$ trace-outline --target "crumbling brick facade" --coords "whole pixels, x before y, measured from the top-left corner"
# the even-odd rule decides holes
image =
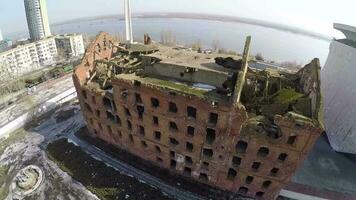
[[[87,122],[88,128],[92,134],[114,145],[153,163],[158,166],[169,169],[173,173],[177,173],[203,183],[225,190],[260,199],[274,199],[284,185],[290,181],[291,177],[305,157],[322,131],[321,125],[314,121],[310,122],[302,117],[289,112],[283,115],[273,115],[273,127],[278,130],[278,135],[270,134],[260,121],[255,127],[255,120],[242,104],[236,104],[226,101],[215,102],[193,95],[183,95],[171,88],[162,89],[159,85],[149,84],[135,79],[113,78],[111,89],[105,90],[96,88],[87,83],[95,72],[95,60],[109,60],[115,56],[120,49],[109,35],[101,32],[88,49],[82,63],[76,67],[73,77],[83,114]],[[306,89],[315,88],[315,84],[319,84],[317,79],[308,76],[305,84]],[[317,92],[314,100],[318,107],[322,100],[317,96],[321,93]],[[321,111],[313,109],[317,115]]]

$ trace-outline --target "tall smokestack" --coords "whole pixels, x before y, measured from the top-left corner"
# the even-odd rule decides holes
[[[132,25],[131,13],[130,0],[125,0],[125,6],[124,4],[125,10],[125,17],[126,33],[126,42],[131,44],[132,43],[133,43]]]

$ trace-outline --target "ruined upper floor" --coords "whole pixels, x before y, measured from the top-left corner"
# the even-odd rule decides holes
[[[244,55],[240,56],[233,56],[208,52],[196,51],[187,48],[162,46],[158,44],[151,45],[135,44],[128,46],[117,44],[107,33],[101,33],[88,49],[81,67],[76,68],[76,73],[81,83],[94,90],[105,93],[110,93],[117,80],[131,82],[133,86],[144,85],[181,95],[198,97],[214,106],[224,106],[229,107],[233,106],[244,107],[252,124],[267,124],[273,128],[275,115],[288,115],[296,119],[312,125],[322,126],[321,122],[321,108],[322,98],[320,92],[320,61],[316,59],[297,72],[291,72],[272,69],[260,70],[247,67],[250,58],[248,49],[250,44],[246,45]]]

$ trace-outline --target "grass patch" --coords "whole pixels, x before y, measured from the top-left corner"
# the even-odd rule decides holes
[[[5,199],[7,197],[8,193],[7,187],[5,183],[6,182],[7,174],[9,170],[9,166],[0,166],[0,199]]]
[[[111,167],[106,166],[103,162],[96,160],[84,152],[78,147],[73,144],[68,142],[67,139],[61,139],[49,144],[47,148],[47,154],[50,159],[57,163],[57,164],[61,169],[69,174],[75,179],[80,182],[89,190],[103,200],[122,199],[134,200],[138,199],[143,200],[147,200],[160,199],[164,200],[172,199],[162,194],[160,190],[153,188],[146,184],[140,182],[136,179],[120,173]]]
[[[132,166],[153,176],[158,178],[167,184],[199,195],[208,199],[220,200],[223,199],[235,199],[231,196],[236,196],[236,194],[231,193],[228,191],[224,191],[217,188],[212,187],[206,184],[198,182],[194,180],[180,175],[172,172],[167,169],[158,167],[152,163],[134,155],[124,150],[118,148],[98,138],[91,137],[86,127],[84,127],[74,134],[77,136],[77,137],[97,147],[105,152],[109,155]],[[181,183],[178,186],[177,183]]]
[[[283,104],[291,102],[296,100],[304,96],[305,95],[297,92],[293,89],[282,89],[273,97],[273,101],[278,104]]]
[[[0,155],[2,155],[7,147],[12,144],[16,143],[17,142],[23,138],[25,137],[26,133],[23,129],[20,129],[13,133],[10,133],[8,137],[1,138],[0,141]]]

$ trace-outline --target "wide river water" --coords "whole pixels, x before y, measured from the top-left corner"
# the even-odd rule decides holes
[[[208,48],[212,46],[214,41],[219,41],[219,47],[242,53],[246,36],[252,35],[251,54],[261,53],[267,60],[273,60],[278,62],[289,61],[295,61],[299,63],[305,64],[316,57],[320,59],[322,65],[324,64],[328,54],[330,41],[328,41],[290,32],[259,26],[233,22],[226,22],[207,20],[185,19],[157,18],[134,18],[133,25],[134,38],[143,39],[143,34],[147,33],[156,41],[160,41],[161,37],[162,31],[171,31],[175,36],[178,44],[189,44],[200,41],[204,47]],[[52,32],[57,34],[68,33],[78,33],[95,34],[102,30],[113,34],[124,33],[124,22],[113,18],[111,19],[103,19],[79,21],[52,26]]]

